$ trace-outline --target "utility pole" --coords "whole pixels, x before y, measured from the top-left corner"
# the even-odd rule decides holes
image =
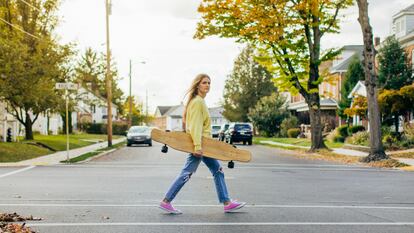
[[[108,147],[112,146],[112,80],[110,66],[110,60],[111,56],[110,51],[110,43],[109,30],[109,26],[110,4],[110,0],[105,0],[106,8],[106,39],[107,55],[107,59],[106,80],[107,102],[107,129],[108,143]]]
[[[148,120],[148,91],[146,88],[146,120]]]
[[[130,60],[129,69],[129,112],[128,116],[129,114],[128,123],[128,130],[132,125],[132,100],[131,91],[132,87],[130,86],[132,86],[131,82],[132,76],[132,60]]]

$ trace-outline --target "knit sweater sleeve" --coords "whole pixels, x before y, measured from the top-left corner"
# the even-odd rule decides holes
[[[203,106],[202,101],[195,100],[192,104],[192,106],[187,110],[188,112],[189,119],[187,119],[187,125],[191,136],[193,141],[194,149],[196,151],[201,149],[202,134],[203,128]]]

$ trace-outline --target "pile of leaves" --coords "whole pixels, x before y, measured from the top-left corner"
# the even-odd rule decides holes
[[[25,226],[25,223],[21,224],[11,223],[12,222],[23,222],[29,220],[33,221],[34,220],[41,220],[41,218],[35,218],[32,216],[27,217],[23,217],[15,213],[9,214],[11,213],[0,213],[0,233],[35,233],[35,231],[33,231],[28,227]]]

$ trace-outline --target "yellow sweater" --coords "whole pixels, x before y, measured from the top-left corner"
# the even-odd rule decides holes
[[[201,146],[202,136],[207,137],[211,137],[211,124],[209,112],[207,107],[203,98],[197,95],[193,100],[191,100],[187,108],[186,117],[186,132],[190,134],[192,138],[194,146],[194,151],[201,150]]]

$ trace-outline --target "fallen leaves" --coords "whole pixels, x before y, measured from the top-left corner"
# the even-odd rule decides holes
[[[35,233],[35,231],[33,231],[28,227],[25,226],[25,223],[22,224],[12,223],[9,222],[23,222],[28,220],[31,221],[39,221],[43,219],[39,218],[35,218],[32,216],[27,217],[23,217],[19,215],[16,213],[0,213],[0,233]]]

